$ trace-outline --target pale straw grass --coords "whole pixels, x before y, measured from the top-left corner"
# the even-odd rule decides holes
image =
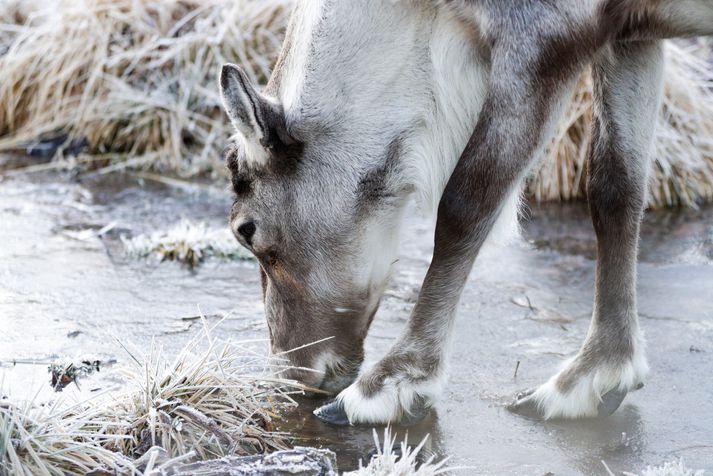
[[[446,467],[447,458],[437,461],[435,456],[421,458],[428,436],[415,447],[410,447],[405,439],[397,446],[396,437],[391,435],[391,430],[387,427],[384,431],[383,445],[380,441],[377,431],[373,429],[373,435],[376,447],[376,453],[369,462],[367,466],[360,465],[358,470],[344,473],[344,476],[435,476],[449,472],[455,469]]]
[[[666,42],[666,69],[663,107],[657,126],[648,197],[649,206],[655,208],[667,206],[691,206],[713,200],[713,52],[710,42],[701,40],[694,42]],[[543,159],[539,170],[529,183],[529,191],[537,201],[567,201],[585,197],[586,159],[591,140],[592,81],[588,72],[582,76],[567,113]]]
[[[178,261],[192,267],[196,266],[209,257],[213,257],[226,260],[249,260],[254,259],[252,254],[240,245],[227,227],[211,227],[203,222],[194,222],[185,219],[168,229],[156,231],[150,234],[142,234],[130,238],[122,236],[121,239],[128,256],[136,258],[143,258],[154,256],[163,261]]]
[[[706,472],[703,470],[695,470],[687,467],[682,459],[671,461],[658,466],[648,466],[641,474],[641,476],[705,476]],[[625,473],[625,476],[637,476],[630,473]]]
[[[664,463],[658,466],[647,466],[641,473],[623,472],[623,476],[705,476],[706,472],[703,470],[695,470],[687,467],[682,458]],[[601,461],[607,475],[611,476],[615,476],[615,475],[604,460]]]
[[[240,63],[255,82],[265,83],[277,55],[293,0],[0,0],[0,151],[16,148],[43,138],[69,135],[66,144],[86,138],[89,154],[105,154],[106,161],[79,160],[82,165],[128,167],[169,171],[186,176],[207,172],[226,173],[218,157],[232,131],[221,110],[215,78],[222,63]],[[692,205],[713,199],[713,74],[710,42],[667,42],[666,86],[647,203],[653,207]],[[530,182],[528,193],[539,201],[568,201],[585,196],[586,154],[590,142],[591,104],[591,79],[587,73],[581,79],[568,112],[540,168]],[[134,160],[145,155],[149,160]]]
[[[130,472],[134,467],[128,458],[104,447],[114,441],[115,437],[105,437],[102,441],[95,433],[93,428],[80,419],[51,407],[35,406],[30,403],[16,405],[3,400],[0,404],[0,474],[24,476],[45,475],[84,474],[101,466]]]
[[[0,401],[0,474],[37,475],[83,474],[99,467],[121,474],[140,474],[146,467],[154,464],[157,452],[151,448],[160,447],[163,459],[185,458],[202,460],[232,455],[253,455],[286,448],[287,436],[274,430],[273,423],[279,413],[297,404],[290,397],[304,388],[281,377],[282,368],[267,365],[266,356],[245,343],[220,342],[206,326],[206,332],[191,340],[175,359],[169,359],[155,344],[142,359],[134,351],[127,351],[133,364],[122,372],[124,382],[122,389],[108,391],[90,400],[69,406],[61,403],[46,405]]]
[[[44,138],[67,132],[71,139],[87,138],[91,153],[120,152],[128,157],[159,152],[150,164],[153,169],[169,169],[188,175],[215,169],[230,131],[221,111],[216,79],[220,64],[238,61],[255,82],[265,82],[279,47],[288,12],[289,0],[51,0],[26,4],[13,0],[0,0],[0,10],[7,52],[0,57],[0,149],[11,149]]]

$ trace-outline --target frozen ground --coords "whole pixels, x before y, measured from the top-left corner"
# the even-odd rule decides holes
[[[585,207],[573,205],[536,208],[524,225],[527,242],[489,251],[480,257],[464,293],[457,326],[451,377],[446,393],[428,420],[408,429],[410,440],[417,444],[426,432],[434,435],[429,450],[452,456],[451,465],[471,467],[463,474],[607,474],[602,461],[617,475],[682,457],[690,468],[713,470],[713,210],[649,213],[643,228],[639,285],[642,325],[648,337],[652,374],[644,389],[627,397],[622,408],[607,420],[539,423],[513,415],[500,406],[517,391],[544,381],[565,357],[575,352],[586,332],[592,303],[595,241]],[[204,187],[179,189],[123,176],[88,180],[81,184],[37,176],[5,176],[0,182],[0,377],[3,392],[15,397],[39,395],[49,397],[47,360],[90,354],[106,361],[127,359],[117,340],[144,347],[154,338],[169,350],[176,349],[200,328],[200,312],[212,323],[228,312],[220,331],[237,339],[265,337],[258,275],[255,263],[210,261],[193,271],[174,263],[129,260],[124,254],[119,235],[144,233],[168,228],[183,217],[223,226],[229,203],[229,193]],[[385,351],[404,324],[428,264],[431,242],[428,223],[420,218],[410,219],[395,277],[368,338],[367,359],[372,362]],[[300,410],[288,417],[282,427],[302,437],[298,444],[324,445],[336,450],[342,470],[351,468],[374,447],[370,428],[330,428],[317,421],[310,412],[318,402],[305,400]],[[81,392],[113,384],[100,379],[88,379]],[[79,391],[70,385],[63,394],[73,399]],[[100,238],[95,232],[110,227]]]

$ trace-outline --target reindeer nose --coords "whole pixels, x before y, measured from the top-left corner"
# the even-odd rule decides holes
[[[238,226],[237,230],[238,234],[242,237],[249,246],[252,246],[252,240],[254,235],[256,231],[256,226],[253,220],[248,220]]]

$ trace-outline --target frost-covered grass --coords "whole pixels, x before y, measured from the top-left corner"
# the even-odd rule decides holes
[[[446,465],[446,459],[436,461],[435,455],[420,461],[421,454],[428,437],[421,441],[419,445],[413,448],[409,447],[406,441],[402,441],[400,445],[400,451],[396,451],[396,437],[392,437],[388,427],[384,433],[384,440],[381,444],[376,430],[373,431],[377,452],[367,466],[362,466],[356,471],[344,473],[344,476],[434,476],[451,471]]]
[[[58,476],[102,470],[99,474],[132,475],[162,475],[187,462],[212,460],[228,456],[245,456],[267,453],[288,448],[289,435],[274,431],[274,424],[281,412],[296,405],[290,395],[305,390],[298,383],[281,378],[282,368],[267,364],[266,357],[239,343],[220,342],[206,326],[206,331],[189,342],[176,358],[169,358],[155,345],[142,357],[134,350],[126,350],[132,366],[115,370],[122,380],[123,389],[108,391],[90,400],[70,405],[58,400],[48,405],[0,399],[0,474]],[[374,430],[377,453],[365,467],[343,474],[350,476],[435,476],[446,472],[445,460],[436,462],[435,457],[420,458],[426,439],[412,449],[403,441],[398,453],[396,440],[387,428],[382,444]]]
[[[282,369],[267,365],[267,357],[239,343],[221,342],[206,329],[205,334],[197,336],[174,359],[155,347],[142,357],[134,351],[128,352],[133,365],[121,371],[124,385],[121,390],[107,392],[88,401],[68,406],[60,403],[39,405],[31,402],[14,402],[10,399],[0,401],[0,474],[27,475],[50,475],[83,474],[100,467],[120,475],[141,473],[146,467],[184,459],[208,459],[231,455],[251,455],[286,448],[285,435],[275,432],[273,422],[278,412],[294,405],[290,393],[301,391],[301,386],[280,377]]]
[[[215,76],[224,62],[240,63],[254,81],[265,83],[278,54],[293,0],[0,0],[0,150],[11,149],[38,140],[68,133],[68,143],[85,138],[91,155],[78,160],[93,166],[147,168],[190,176],[200,173],[226,173],[218,158],[232,129],[221,110]],[[713,55],[710,41],[667,42],[666,84],[648,200],[652,207],[693,204],[713,200]],[[585,193],[586,155],[591,139],[591,77],[585,72],[569,109],[538,171],[528,186],[530,194],[541,201],[581,199]]]
[[[655,208],[680,205],[689,206],[702,202],[713,201],[713,41],[701,39],[695,42],[685,41],[670,41],[665,44],[666,65],[663,103],[658,121],[648,193],[648,205]],[[529,191],[539,201],[564,201],[584,197],[586,192],[585,184],[587,151],[591,142],[592,100],[592,77],[587,73],[582,76],[567,113],[559,127],[538,172],[529,183]]]
[[[680,460],[667,462],[659,466],[649,466],[644,470],[642,472],[640,476],[705,476],[705,471],[701,470],[694,470],[687,467],[682,459],[678,459]],[[639,475],[632,473],[623,473],[627,476],[639,476]]]
[[[131,160],[134,167],[170,170],[186,175],[222,169],[220,154],[233,130],[223,116],[217,85],[219,66],[226,62],[239,62],[255,82],[265,82],[280,46],[291,0],[0,0],[0,150],[12,149],[34,141],[69,134],[68,141],[86,139],[89,153],[106,157],[106,162]]]
[[[206,258],[211,257],[230,260],[244,260],[253,259],[252,255],[240,245],[227,227],[213,228],[202,222],[197,223],[184,219],[176,225],[168,230],[140,235],[130,238],[121,237],[128,256],[144,258],[151,256],[155,256],[161,260],[178,261],[194,267]]]

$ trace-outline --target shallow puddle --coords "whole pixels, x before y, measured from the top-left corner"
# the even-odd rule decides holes
[[[623,407],[607,420],[539,423],[510,414],[501,405],[519,390],[541,383],[553,373],[564,358],[575,353],[586,333],[593,300],[595,239],[585,206],[570,205],[533,208],[524,226],[525,242],[489,249],[480,256],[462,298],[451,362],[451,376],[445,394],[426,421],[397,431],[415,445],[428,434],[432,435],[426,451],[451,456],[450,465],[470,467],[464,474],[607,474],[603,462],[617,474],[682,457],[689,467],[713,470],[713,209],[649,213],[643,227],[639,272],[640,312],[647,338],[652,372],[645,389],[628,396]],[[219,332],[238,340],[266,338],[258,275],[255,263],[209,260],[194,271],[175,263],[128,260],[124,254],[118,235],[144,233],[168,227],[183,217],[225,227],[230,193],[204,186],[179,189],[128,176],[103,177],[77,184],[42,175],[5,177],[0,184],[0,377],[3,392],[18,396],[51,398],[47,363],[59,357],[125,362],[128,358],[119,341],[144,350],[154,342],[174,353],[204,325],[223,319]],[[431,253],[431,229],[426,219],[409,218],[399,263],[367,342],[367,362],[373,362],[386,351],[406,321]],[[305,398],[299,409],[289,415],[280,427],[298,435],[297,444],[323,446],[336,450],[342,469],[352,468],[373,449],[372,428],[335,428],[322,424],[310,413],[319,402]],[[78,389],[69,384],[63,393],[70,399],[119,384],[102,379],[101,371]],[[111,229],[100,237],[95,233],[111,223]]]

